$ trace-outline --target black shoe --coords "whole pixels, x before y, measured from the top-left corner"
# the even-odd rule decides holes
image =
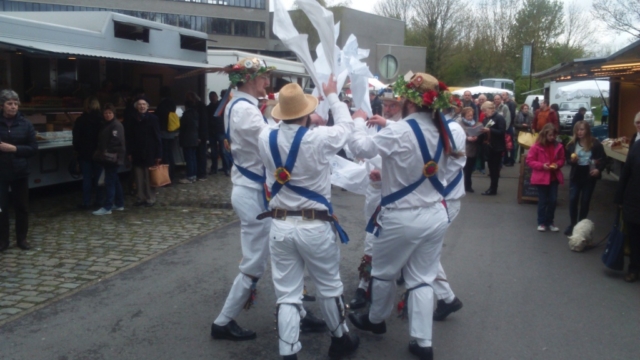
[[[571,236],[573,232],[573,227],[574,227],[573,225],[569,225],[565,230],[564,233],[564,235],[569,236]]]
[[[283,356],[283,360],[297,360],[297,354],[293,354],[291,355]]]
[[[409,343],[409,351],[414,355],[418,356],[420,360],[433,360],[433,351],[432,347],[422,347],[418,345],[416,340],[411,340]]]
[[[368,313],[360,314],[350,313],[348,317],[354,326],[359,329],[365,331],[369,331],[375,334],[382,334],[386,333],[386,324],[384,321],[378,324],[374,324],[370,322]]]
[[[438,300],[436,310],[434,311],[433,318],[434,321],[441,321],[445,320],[448,315],[459,310],[463,307],[463,304],[456,296],[453,301],[448,304],[443,300]]]
[[[484,192],[483,191],[482,195],[489,196],[493,196],[497,195],[497,192],[491,191],[492,190],[488,190]]]
[[[307,311],[306,315],[300,322],[300,331],[305,333],[312,332],[323,332],[327,330],[327,327],[325,321],[314,316],[311,311]]]
[[[342,337],[339,338],[335,337],[331,337],[331,344],[328,352],[328,356],[332,359],[339,359],[350,354],[354,353],[357,349],[359,345],[359,338],[355,334],[351,335],[348,333],[344,333]]]
[[[23,250],[29,250],[31,249],[31,245],[25,240],[21,241],[18,241],[17,244],[18,247]]]
[[[223,326],[212,324],[211,332],[211,336],[215,339],[223,339],[235,341],[242,341],[255,339],[257,337],[255,332],[251,330],[241,328],[233,319],[227,325]]]
[[[316,301],[316,297],[311,295],[303,294],[302,301],[305,302],[314,302]]]
[[[464,190],[466,191],[464,192],[469,193],[474,193],[474,190],[471,188],[469,188]]]
[[[0,243],[0,252],[2,252],[9,248],[10,243],[8,241],[6,242]]]
[[[363,289],[359,288],[356,290],[355,297],[349,302],[349,307],[351,310],[355,310],[360,309],[365,307],[367,303],[366,295],[366,291]]]
[[[397,286],[401,286],[405,284],[405,280],[403,274],[401,273],[399,278],[396,280],[396,284]]]

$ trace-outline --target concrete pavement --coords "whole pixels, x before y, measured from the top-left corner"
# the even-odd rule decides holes
[[[434,325],[434,347],[436,359],[637,359],[640,334],[639,284],[624,284],[621,274],[605,270],[599,259],[602,248],[583,253],[572,253],[563,234],[535,232],[536,205],[517,205],[515,194],[517,186],[515,169],[505,169],[497,197],[482,197],[478,193],[488,187],[488,177],[473,177],[477,193],[468,195],[463,201],[462,212],[448,232],[442,256],[442,262],[454,290],[465,306],[445,321]],[[258,340],[239,343],[212,340],[209,336],[210,325],[220,309],[237,269],[240,256],[238,223],[233,224],[196,238],[163,254],[0,327],[0,359],[278,359],[274,320],[275,300],[269,272],[258,284],[259,298],[255,308],[241,314],[237,322],[258,332]],[[341,272],[348,302],[357,284],[357,265],[361,255],[363,238],[362,197],[333,190],[336,211],[353,241],[342,250]],[[388,333],[383,336],[364,334],[349,326],[362,337],[361,347],[351,359],[412,359],[406,348],[409,339],[407,323],[393,316],[388,321]],[[611,224],[613,206],[609,203],[616,182],[603,181],[598,184],[590,218],[596,223],[596,239],[605,236]],[[303,347],[299,359],[325,359],[330,339],[328,334],[301,335]],[[568,221],[566,184],[561,190],[559,207],[556,213],[556,225],[563,228]],[[314,303],[306,303],[307,307],[320,314]],[[314,292],[311,282],[307,279],[310,292]]]

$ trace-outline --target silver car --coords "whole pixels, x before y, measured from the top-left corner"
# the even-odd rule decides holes
[[[590,104],[587,102],[563,102],[559,104],[559,113],[558,113],[560,125],[561,130],[572,130],[571,127],[573,118],[578,112],[581,107],[584,107],[587,111],[584,116],[584,120],[588,122],[592,128],[594,125],[594,116],[590,109]]]

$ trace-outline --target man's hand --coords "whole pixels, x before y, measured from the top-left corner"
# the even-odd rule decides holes
[[[598,177],[600,175],[600,171],[598,169],[594,169],[590,171],[590,175],[593,177]]]
[[[477,136],[469,136],[468,138],[467,136],[467,141],[471,142],[475,142],[477,140]]]
[[[0,152],[15,153],[17,150],[16,146],[13,145],[8,143],[0,142]]]
[[[352,119],[354,119],[361,118],[366,120],[368,116],[366,112],[361,109],[359,109],[352,115]]]
[[[314,113],[310,115],[311,124],[318,126],[323,126],[327,123],[326,122],[321,116],[316,113]]]
[[[322,87],[323,89],[323,93],[327,96],[331,94],[336,94],[338,93],[337,88],[337,80],[334,74],[331,74],[329,77],[328,83],[326,84],[323,83]]]
[[[386,127],[387,121],[385,118],[379,115],[374,115],[374,116],[370,118],[367,122],[367,126],[370,127],[370,128],[375,126]]]
[[[381,177],[380,170],[375,169],[370,172],[370,180],[376,182],[381,181]]]

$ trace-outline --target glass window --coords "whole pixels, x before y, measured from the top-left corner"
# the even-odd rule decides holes
[[[397,60],[394,56],[389,54],[384,56],[380,61],[379,68],[381,76],[387,79],[390,79],[395,77],[398,70],[398,64]]]

